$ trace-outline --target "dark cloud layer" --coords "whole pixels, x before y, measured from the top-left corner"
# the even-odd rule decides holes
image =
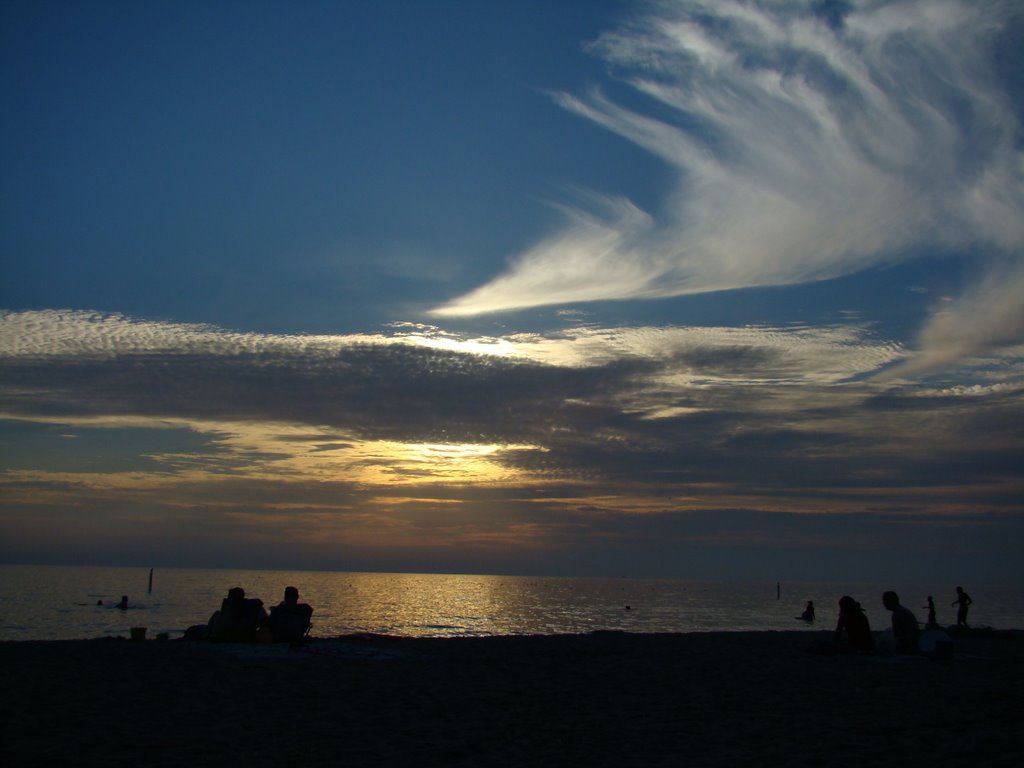
[[[584,427],[588,421],[608,420],[601,406],[581,403],[604,399],[629,386],[630,379],[651,367],[646,364],[618,362],[588,369],[569,369],[527,362],[401,345],[359,345],[327,358],[298,355],[248,355],[222,356],[129,354],[106,359],[12,361],[5,366],[2,379],[8,413],[30,417],[77,417],[101,415],[135,415],[231,421],[279,421],[336,427],[366,438],[462,442],[512,442],[533,439],[559,427]]]
[[[919,567],[930,550],[952,558],[957,543],[977,550],[1018,530],[1024,517],[1019,459],[1024,425],[1017,361],[1010,358],[974,387],[941,389],[924,382],[880,385],[853,373],[884,360],[885,346],[846,339],[836,348],[808,343],[809,329],[749,331],[737,339],[707,332],[581,332],[578,337],[531,338],[516,356],[436,347],[428,337],[332,340],[250,337],[77,316],[76,344],[36,340],[54,334],[48,320],[4,354],[0,386],[11,456],[1,480],[5,498],[0,523],[19,547],[0,552],[4,557],[61,556],[65,533],[106,553],[112,542],[129,540],[155,554],[183,547],[194,553],[212,552],[217,540],[239,539],[252,552],[281,564],[303,547],[323,567],[420,567],[438,570],[492,569],[542,573],[640,570],[685,576],[690,566],[718,574],[714,553],[732,552],[744,573],[783,567],[796,551],[835,552],[837,562],[868,573],[910,541]],[[606,346],[582,365],[563,346],[593,345],[599,337]],[[977,572],[1002,573],[997,562],[977,561]]]

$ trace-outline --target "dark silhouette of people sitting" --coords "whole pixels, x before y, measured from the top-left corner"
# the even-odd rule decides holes
[[[244,590],[240,587],[235,587],[229,590],[228,595],[222,602],[221,609],[213,614],[208,625],[210,639],[221,642],[255,642],[260,628],[267,620],[267,614],[260,599],[246,598]]]
[[[933,627],[937,627],[936,611],[934,601],[932,596],[927,596],[927,605],[924,607],[928,610],[927,617],[926,626],[930,628]]]
[[[952,603],[953,606],[958,606],[957,613],[957,628],[969,628],[967,622],[968,608],[973,602],[968,594],[960,586],[956,586],[957,600]]]
[[[288,642],[292,643],[301,642],[311,628],[311,618],[313,610],[307,603],[298,603],[299,593],[297,587],[287,586],[284,593],[284,600],[276,606],[271,607],[268,623],[274,642]]]
[[[893,591],[886,591],[882,597],[883,604],[886,609],[892,612],[892,636],[895,650],[899,653],[914,654],[918,652],[919,629],[917,619],[909,609],[901,605],[897,594]]]
[[[815,621],[815,610],[813,601],[808,600],[805,608],[801,615],[796,618],[810,623]]]
[[[858,652],[871,652],[875,646],[874,638],[867,617],[860,604],[850,596],[843,596],[839,602],[840,613],[834,635],[833,642],[838,650],[846,650]]]

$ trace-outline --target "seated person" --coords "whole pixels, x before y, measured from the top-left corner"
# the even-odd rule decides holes
[[[299,594],[297,587],[290,586],[285,589],[283,602],[271,608],[268,624],[270,628],[274,642],[299,642],[305,637],[311,627],[311,616],[314,610],[307,604],[298,602]]]
[[[256,642],[259,628],[267,621],[267,614],[260,599],[246,598],[244,590],[238,586],[229,590],[228,597],[224,599],[220,610],[214,613],[209,622],[209,636],[213,641],[230,642]]]
[[[897,594],[893,591],[886,591],[883,595],[883,606],[892,612],[892,634],[895,650],[899,653],[914,654],[918,652],[919,627],[915,616],[909,609],[901,605]]]
[[[808,622],[813,622],[815,618],[815,609],[812,601],[807,601],[805,609],[798,619]]]
[[[837,647],[842,648],[844,632],[848,649],[859,652],[871,652],[874,648],[874,638],[871,632],[868,620],[860,604],[850,596],[843,596],[839,602],[840,612],[833,641]]]

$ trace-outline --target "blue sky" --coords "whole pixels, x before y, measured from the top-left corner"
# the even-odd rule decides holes
[[[1021,140],[1024,12],[1009,2],[620,2],[138,3],[6,3],[0,14],[0,485],[0,560],[12,561],[761,578],[1020,581],[1024,365],[1024,159]]]

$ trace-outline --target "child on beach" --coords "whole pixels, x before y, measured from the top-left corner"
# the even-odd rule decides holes
[[[937,625],[935,604],[932,596],[928,596],[926,608],[928,612],[926,626],[929,627],[936,627]]]
[[[850,596],[843,596],[839,602],[840,612],[834,635],[833,642],[837,648],[851,650],[857,652],[869,652],[874,650],[875,645],[874,640],[867,617],[860,604]],[[843,636],[845,632],[846,646],[843,645]]]
[[[846,595],[839,600],[839,617],[831,642],[816,642],[805,650],[809,653],[827,655],[838,653],[871,653],[875,646],[874,637],[871,631],[869,622],[860,604],[850,596]]]

